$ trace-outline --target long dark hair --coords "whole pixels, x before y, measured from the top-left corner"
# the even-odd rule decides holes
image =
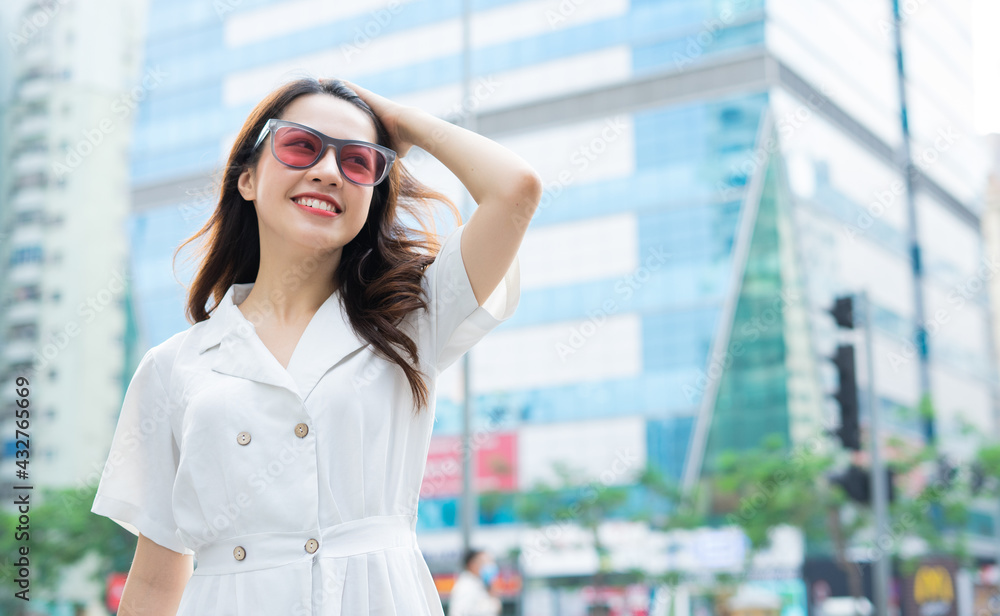
[[[437,255],[441,246],[433,225],[432,205],[435,200],[447,205],[461,225],[461,214],[451,199],[416,180],[398,158],[386,179],[374,188],[368,219],[356,237],[344,246],[336,276],[350,323],[358,337],[370,343],[381,357],[400,366],[409,382],[417,414],[428,404],[429,391],[418,365],[416,344],[397,327],[401,320],[414,309],[428,309],[420,287],[424,269]],[[200,263],[187,295],[186,317],[192,324],[208,319],[232,284],[254,282],[260,265],[258,220],[255,211],[237,190],[238,177],[245,169],[254,168],[264,147],[253,150],[255,140],[269,118],[278,117],[295,98],[308,94],[327,94],[353,103],[372,119],[379,144],[391,148],[390,138],[380,119],[354,91],[339,80],[303,78],[285,84],[268,95],[251,111],[234,143],[222,175],[218,205],[204,226],[176,249],[173,259],[186,245],[205,235],[205,241],[195,253]],[[399,208],[411,215],[421,227],[414,230],[399,222]],[[205,310],[209,295],[215,296],[212,310]],[[413,362],[412,367],[397,349],[402,349]]]

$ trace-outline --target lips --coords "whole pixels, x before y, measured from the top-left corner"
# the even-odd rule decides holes
[[[343,212],[343,209],[337,201],[331,196],[320,193],[310,192],[298,194],[292,197],[292,200],[301,205],[323,210],[330,208],[338,214]]]

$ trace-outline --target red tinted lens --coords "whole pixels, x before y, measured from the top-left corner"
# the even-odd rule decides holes
[[[340,152],[340,161],[343,173],[352,181],[364,184],[372,184],[382,176],[386,163],[386,158],[380,151],[368,146],[356,144],[351,144],[343,147]]]
[[[274,133],[274,152],[278,160],[288,165],[303,167],[315,162],[320,151],[321,142],[318,136],[302,129],[291,127],[280,127]]]

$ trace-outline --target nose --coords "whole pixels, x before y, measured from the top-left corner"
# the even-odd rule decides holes
[[[327,182],[331,184],[336,184],[342,181],[339,168],[337,162],[337,151],[333,145],[328,145],[327,149],[316,163],[309,170],[314,181]]]

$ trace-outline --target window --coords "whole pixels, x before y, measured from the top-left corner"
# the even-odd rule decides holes
[[[14,288],[11,296],[17,301],[21,301],[36,300],[40,298],[40,287],[37,285],[27,285]],[[35,326],[31,325],[29,326],[33,328]],[[30,327],[28,326],[20,326],[23,327]]]
[[[11,253],[10,264],[12,266],[18,265],[26,263],[38,262],[42,262],[42,249],[40,245],[30,245],[21,247],[16,249]]]

